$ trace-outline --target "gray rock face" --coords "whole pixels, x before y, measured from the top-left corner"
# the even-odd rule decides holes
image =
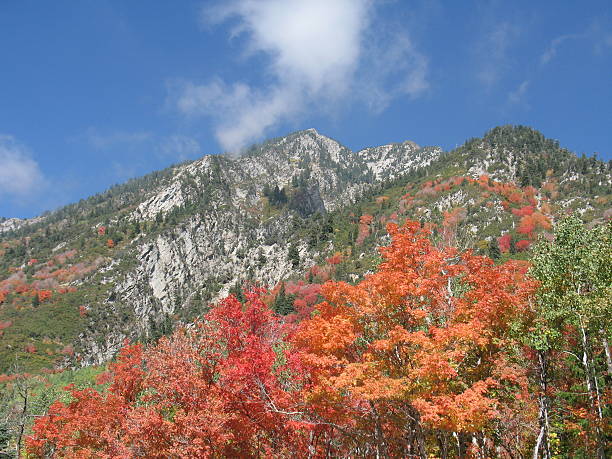
[[[27,219],[14,218],[2,219],[0,217],[0,234],[6,232],[16,230],[24,226],[31,225],[43,221],[45,217],[35,217],[37,218]]]
[[[332,210],[353,201],[374,184],[397,177],[411,170],[427,166],[443,152],[438,148],[421,148],[412,142],[382,146],[354,152],[311,128],[252,148],[239,158],[211,155],[177,168],[171,179],[144,195],[129,217],[132,221],[143,222],[166,218],[178,209],[191,209],[177,224],[155,236],[145,235],[133,242],[132,256],[137,261],[127,273],[108,272],[114,287],[105,308],[116,312],[120,306],[130,311],[131,319],[122,327],[102,332],[96,323],[88,328],[95,331],[81,335],[83,350],[82,364],[100,363],[112,357],[125,337],[146,336],[148,327],[166,314],[172,314],[190,307],[197,302],[214,301],[226,295],[232,286],[248,279],[255,279],[269,287],[293,273],[302,272],[313,264],[317,253],[295,234],[303,217]],[[263,192],[266,186],[290,190],[287,206],[281,213],[271,208]],[[300,252],[300,266],[294,266],[287,256],[291,244]]]

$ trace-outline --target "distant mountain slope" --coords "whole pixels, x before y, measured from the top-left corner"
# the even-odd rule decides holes
[[[410,142],[382,148],[393,153],[392,158],[373,149],[355,153],[312,129],[254,146],[240,158],[213,155],[116,186],[106,192],[44,216],[35,222],[22,221],[18,230],[9,231],[3,235],[4,252],[0,267],[5,274],[5,299],[0,315],[8,326],[3,330],[6,342],[14,341],[0,359],[6,362],[9,355],[16,353],[32,359],[34,353],[42,361],[51,361],[40,352],[55,354],[71,344],[62,330],[76,328],[63,323],[51,324],[48,337],[40,328],[29,332],[28,326],[41,321],[41,308],[64,307],[69,296],[73,316],[65,321],[79,322],[80,336],[75,345],[75,353],[83,353],[84,361],[99,361],[109,358],[125,336],[138,337],[147,335],[149,327],[178,311],[187,316],[197,298],[198,305],[221,296],[240,281],[250,279],[271,285],[302,270],[318,252],[309,251],[296,235],[312,219],[355,200],[375,183],[427,166],[443,152],[438,148],[421,148]],[[296,264],[287,259],[292,246],[298,249],[302,260]],[[39,291],[53,291],[53,297],[34,301]],[[76,292],[57,293],[68,287],[77,288]],[[75,271],[74,275],[62,276],[62,270]],[[81,269],[95,263],[96,270]],[[60,258],[65,251],[71,255],[68,259]]]
[[[502,126],[447,153],[436,147],[421,148],[410,141],[353,152],[311,128],[252,147],[242,157],[208,156],[114,187],[106,192],[31,221],[12,222],[0,238],[0,325],[3,341],[0,351],[0,372],[5,371],[16,354],[33,369],[61,362],[95,363],[110,359],[124,338],[149,339],[168,330],[174,320],[189,320],[204,310],[207,304],[250,281],[278,289],[281,281],[290,281],[295,296],[297,281],[316,284],[329,277],[354,281],[378,263],[375,247],[386,242],[385,224],[414,218],[429,226],[440,243],[451,241],[502,257],[526,257],[532,240],[546,232],[558,214],[572,210],[593,221],[611,217],[611,165],[592,158],[579,158],[529,127]]]

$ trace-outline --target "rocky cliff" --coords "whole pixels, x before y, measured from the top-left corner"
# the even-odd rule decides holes
[[[111,358],[125,339],[148,340],[168,331],[169,324],[190,321],[218,299],[248,283],[270,288],[286,281],[295,289],[298,281],[320,283],[327,278],[353,281],[375,268],[379,256],[376,247],[386,242],[386,224],[415,219],[430,227],[437,244],[451,243],[496,257],[529,258],[529,245],[547,234],[558,215],[574,211],[592,223],[612,217],[611,166],[594,158],[578,157],[531,128],[502,125],[448,153],[437,147],[422,148],[410,141],[352,151],[312,128],[250,147],[241,157],[209,155],[121,184],[95,196],[31,220],[4,219],[0,224],[0,373],[7,369],[16,356],[35,370],[46,366],[101,363]]]
[[[142,223],[157,219],[163,219],[177,209],[194,208],[177,225],[151,237],[144,235],[134,242],[128,256],[135,257],[132,269],[117,276],[107,301],[101,307],[114,311],[129,309],[132,318],[127,329],[105,333],[101,343],[98,325],[91,328],[92,332],[81,336],[85,351],[83,357],[85,363],[98,363],[111,357],[125,336],[145,335],[151,321],[189,308],[192,302],[213,301],[227,294],[232,286],[254,280],[267,287],[310,267],[319,253],[317,248],[309,247],[304,238],[296,237],[296,230],[305,226],[304,220],[314,214],[324,214],[356,200],[372,186],[427,166],[443,152],[438,148],[421,148],[412,141],[354,152],[313,129],[309,129],[253,147],[241,157],[209,156],[177,168],[169,181],[144,198],[127,218]],[[284,190],[289,205],[277,209],[265,195],[265,188]],[[295,246],[299,254],[299,264],[290,260],[288,254],[290,246]]]

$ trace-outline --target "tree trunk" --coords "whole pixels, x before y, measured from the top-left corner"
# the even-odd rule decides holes
[[[584,368],[585,376],[585,382],[587,387],[587,391],[592,412],[596,416],[597,420],[595,424],[595,433],[596,439],[597,457],[601,459],[605,459],[605,448],[602,439],[601,424],[603,421],[603,417],[600,403],[600,399],[596,382],[591,370],[588,338],[581,318],[580,323],[580,327],[583,349],[582,363]]]
[[[23,400],[23,405],[20,422],[17,440],[16,453],[16,459],[20,459],[21,455],[22,442],[24,433],[27,416],[28,404],[28,388],[26,387],[20,394]]]
[[[602,343],[605,353],[606,357],[607,369],[607,378],[605,379],[612,378],[612,358],[607,338],[605,334],[605,330],[602,331],[603,336]]]
[[[538,351],[538,365],[540,390],[539,399],[540,411],[539,416],[540,432],[537,439],[533,454],[534,459],[541,457],[545,459],[549,459],[551,457],[549,437],[549,410],[548,387],[548,359],[546,354],[542,351]],[[540,451],[542,451],[541,456],[540,455]]]
[[[542,445],[545,434],[545,427],[546,426],[542,425],[538,436],[536,442],[533,453],[533,459],[538,459],[539,457],[539,452]]]
[[[371,410],[374,416],[375,428],[375,437],[376,457],[377,459],[382,458],[388,458],[387,449],[384,433],[380,421],[380,417],[374,403],[370,401]]]

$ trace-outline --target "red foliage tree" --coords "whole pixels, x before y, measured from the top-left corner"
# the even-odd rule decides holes
[[[533,206],[525,206],[519,209],[512,209],[512,213],[517,216],[521,217],[531,215],[534,213],[535,209]]]
[[[315,279],[320,282],[324,282],[328,280],[330,278],[330,274],[327,269],[325,269],[319,266],[315,265],[309,271],[311,278]]]
[[[511,234],[506,234],[498,238],[498,244],[499,248],[502,253],[505,253],[509,251],[512,238]]]
[[[281,346],[282,325],[261,300],[258,293],[250,292],[245,306],[232,296],[225,300],[192,329],[180,329],[170,338],[162,338],[158,344],[145,353],[140,345],[124,347],[116,364],[111,365],[109,377],[112,382],[106,394],[91,389],[79,390],[69,388],[73,400],[66,404],[58,402],[52,405],[47,416],[37,419],[27,443],[28,452],[34,457],[43,457],[51,451],[62,457],[252,457],[276,455],[287,456],[296,449],[305,451],[303,444],[311,438],[312,427],[287,417],[293,409],[300,382],[300,366],[289,364],[292,360],[288,350]]]
[[[546,216],[539,212],[533,212],[532,214],[526,215],[521,218],[519,226],[517,230],[520,234],[530,235],[537,229],[547,230],[551,228],[550,220]]]
[[[366,225],[370,225],[373,221],[373,216],[371,215],[365,214],[367,215],[362,215],[360,218],[360,223]]]
[[[60,352],[63,354],[67,356],[73,356],[74,354],[74,349],[72,345],[66,345],[68,346],[64,346]]]
[[[531,241],[527,240],[521,240],[516,242],[516,249],[519,251],[523,251],[527,249],[531,245]]]
[[[453,185],[456,186],[461,186],[465,180],[465,177],[454,177],[452,180]]]
[[[341,254],[340,253],[336,253],[331,257],[327,258],[327,263],[329,263],[331,265],[336,265],[342,262],[343,258]]]

